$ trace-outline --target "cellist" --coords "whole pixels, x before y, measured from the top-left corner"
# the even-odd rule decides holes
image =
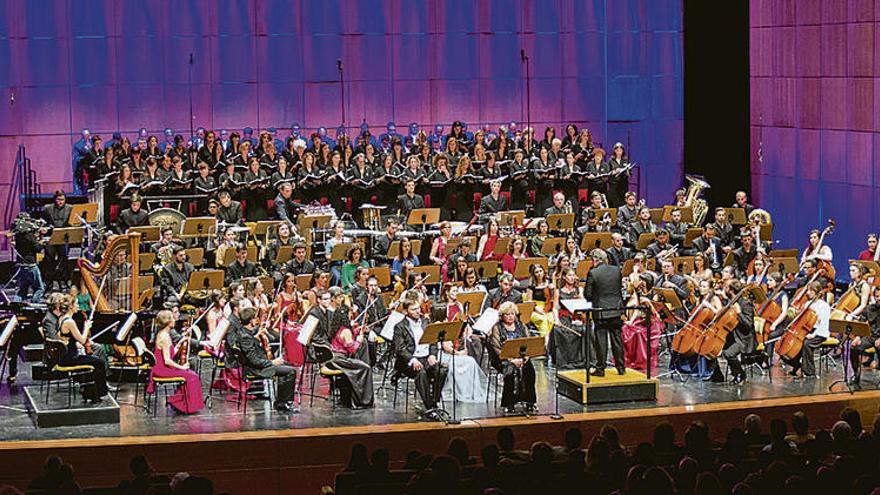
[[[850,384],[856,387],[860,387],[861,365],[862,367],[861,358],[867,351],[873,348],[876,352],[880,351],[880,287],[874,286],[871,290],[871,302],[867,306],[861,316],[870,325],[871,333],[870,337],[855,337],[851,343],[850,352],[850,357],[853,373]]]
[[[780,309],[780,314],[773,322],[769,321],[765,322],[768,343],[765,350],[768,367],[772,364],[774,343],[777,338],[781,336],[785,328],[785,324],[789,318],[788,312],[789,306],[789,298],[785,290],[777,290],[783,282],[783,277],[780,272],[775,271],[770,273],[766,280],[768,295],[772,295],[772,300],[777,304]]]
[[[732,382],[737,384],[743,382],[746,376],[740,361],[740,355],[746,355],[754,352],[756,345],[754,329],[754,307],[748,297],[740,297],[732,306],[733,311],[737,314],[738,322],[736,326],[728,335],[721,355],[726,359],[733,374]],[[735,279],[724,287],[725,297],[729,300],[735,297],[743,288],[743,283]],[[720,368],[717,364],[709,381],[718,382],[725,381]]]
[[[815,312],[817,316],[816,322],[812,330],[805,336],[801,352],[792,359],[782,359],[793,368],[788,374],[792,376],[809,377],[815,377],[814,351],[830,336],[829,323],[831,312],[831,307],[820,295],[824,286],[818,282],[812,282],[806,288],[806,301],[814,301],[809,305],[809,309]]]
[[[868,273],[868,269],[863,265],[855,263],[850,263],[849,271],[851,278],[851,282],[848,288],[858,295],[859,301],[857,307],[851,311],[846,315],[847,319],[855,319],[860,317],[868,306],[871,293],[870,286],[867,280]]]

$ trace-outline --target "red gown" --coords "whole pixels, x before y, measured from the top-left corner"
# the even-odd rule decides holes
[[[151,370],[151,377],[161,378],[182,377],[186,380],[184,384],[179,386],[174,394],[166,400],[169,404],[180,412],[186,414],[196,413],[205,407],[201,389],[201,385],[198,374],[192,370],[183,370],[167,366],[163,357],[162,350],[156,345],[154,352],[157,361]],[[152,378],[147,387],[147,393],[156,393]],[[171,359],[175,358],[176,351],[172,345],[171,352]]]

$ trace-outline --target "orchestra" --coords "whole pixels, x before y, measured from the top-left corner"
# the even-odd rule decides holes
[[[668,204],[647,205],[628,184],[634,164],[618,142],[607,155],[589,130],[570,125],[563,140],[549,126],[538,144],[531,130],[470,133],[458,122],[448,136],[411,129],[406,140],[395,133],[334,140],[321,133],[278,140],[275,135],[205,131],[203,139],[188,141],[172,134],[165,149],[154,135],[133,147],[123,138],[105,146],[99,136],[89,135],[92,146],[79,156],[77,181],[89,188],[100,213],[90,227],[99,239],[84,245],[76,270],[70,271],[71,246],[46,244],[51,230],[70,227],[73,219],[63,191],[57,191],[37,221],[22,216],[11,232],[17,255],[19,300],[45,304],[41,337],[64,343],[64,362],[92,365],[94,378],[82,394],[95,402],[107,393],[106,369],[116,349],[105,339],[92,342],[90,330],[131,312],[144,316],[137,329],[154,352],[153,376],[186,378],[168,404],[181,413],[196,414],[204,403],[200,384],[190,366],[201,349],[226,363],[220,379],[208,385],[242,390],[245,373],[277,380],[276,411],[296,413],[297,375],[325,368],[337,371],[341,405],[355,409],[375,407],[373,379],[413,380],[425,419],[444,419],[444,402],[485,401],[490,369],[502,375],[501,408],[511,413],[519,403],[536,412],[535,373],[550,369],[585,369],[599,380],[610,366],[619,374],[658,372],[658,354],[669,351],[671,368],[743,386],[751,362],[766,370],[781,366],[794,378],[815,376],[814,354],[830,340],[832,321],[866,321],[870,336],[839,336],[850,350],[848,382],[859,387],[861,370],[880,344],[880,292],[875,281],[880,250],[875,233],[850,263],[850,286],[836,288],[832,251],[825,241],[834,224],[809,232],[805,249],[795,254],[774,250],[769,213],[749,203],[747,193],[738,190],[731,205],[710,209],[699,196],[708,185],[698,177],[686,177],[687,187],[670,194]],[[500,351],[508,339],[542,336],[547,356],[502,360]],[[456,339],[426,344],[419,340],[431,324],[456,321],[463,327]],[[57,292],[80,280],[88,310],[97,318],[84,318],[76,301]],[[569,303],[582,300],[593,304],[589,311],[571,310]],[[184,227],[195,221],[206,222],[196,235]],[[480,294],[473,313],[462,300]],[[485,314],[495,315],[487,327],[475,324]],[[14,382],[18,365],[14,361],[9,379]],[[219,285],[207,280],[219,273]]]

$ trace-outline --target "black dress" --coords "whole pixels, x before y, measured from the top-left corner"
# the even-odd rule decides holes
[[[585,330],[585,326],[574,321],[570,313],[563,306],[558,310],[559,322],[553,328],[550,341],[551,351],[556,366],[561,369],[582,368],[584,364],[584,358],[582,334]],[[581,297],[578,290],[560,288],[559,293],[559,300],[576,299]]]

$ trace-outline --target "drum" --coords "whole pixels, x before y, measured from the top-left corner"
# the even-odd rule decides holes
[[[160,228],[171,227],[175,235],[179,235],[181,230],[181,226],[186,218],[184,214],[178,210],[169,208],[159,208],[149,212],[149,222],[151,226],[159,226]]]

